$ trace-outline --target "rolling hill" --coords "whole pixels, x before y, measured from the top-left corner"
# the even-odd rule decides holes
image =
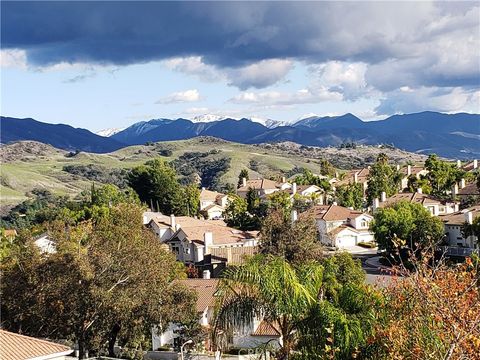
[[[236,184],[241,169],[248,168],[252,178],[260,176],[268,177],[292,174],[304,167],[318,174],[320,159],[325,158],[340,169],[356,168],[373,163],[380,152],[386,152],[394,162],[403,163],[407,161],[420,162],[424,160],[424,156],[393,149],[370,146],[360,146],[355,149],[321,148],[307,147],[292,143],[245,145],[208,137],[199,137],[189,140],[162,142],[146,145],[130,146],[110,153],[100,154],[81,152],[72,156],[68,151],[58,149],[46,144],[32,141],[24,141],[0,146],[0,158],[2,169],[0,179],[1,207],[5,208],[25,200],[33,189],[38,188],[47,189],[55,193],[73,196],[90,187],[91,177],[65,170],[69,168],[100,170],[107,173],[120,171],[142,164],[151,159],[159,157],[169,161],[179,159],[187,153],[196,152],[206,154],[205,160],[212,161],[222,158],[229,158],[230,168],[219,178],[222,183]],[[110,181],[107,176],[106,181]]]

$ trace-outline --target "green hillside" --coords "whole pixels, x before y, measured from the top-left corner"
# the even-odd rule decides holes
[[[151,159],[160,157],[168,161],[174,160],[189,152],[210,153],[205,158],[212,161],[222,158],[230,158],[230,169],[219,179],[223,183],[236,184],[240,170],[244,168],[250,169],[250,177],[274,177],[290,171],[296,167],[309,169],[318,174],[320,159],[325,158],[332,162],[336,167],[343,169],[359,167],[373,162],[379,152],[387,152],[391,159],[398,162],[410,161],[415,162],[424,160],[422,156],[393,149],[383,149],[376,147],[363,147],[355,149],[312,148],[290,143],[253,145],[246,145],[229,142],[213,138],[196,138],[189,140],[166,142],[128,147],[108,154],[98,154],[84,153],[72,154],[38,142],[26,141],[5,145],[0,148],[0,158],[2,165],[0,177],[1,205],[3,209],[16,204],[27,198],[30,191],[36,188],[45,188],[57,194],[75,195],[89,187],[91,179],[64,171],[65,166],[93,165],[104,170],[119,171],[142,164]]]

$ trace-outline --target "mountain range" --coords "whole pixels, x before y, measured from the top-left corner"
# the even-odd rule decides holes
[[[480,157],[480,115],[463,113],[447,114],[432,112],[422,112],[411,114],[395,115],[383,120],[366,122],[351,114],[328,117],[313,116],[293,122],[285,122],[268,119],[238,119],[210,116],[202,118],[186,119],[156,119],[136,123],[125,129],[107,129],[98,135],[84,129],[78,129],[62,124],[55,125],[43,123],[30,119],[21,119],[1,117],[1,142],[6,143],[19,140],[34,140],[50,144],[63,149],[72,150],[76,149],[86,151],[102,153],[112,151],[130,145],[142,144],[150,142],[189,139],[198,136],[211,136],[231,141],[248,144],[289,141],[308,146],[338,146],[344,143],[353,143],[369,145],[389,144],[401,149],[424,154],[435,153],[444,157],[464,159]]]

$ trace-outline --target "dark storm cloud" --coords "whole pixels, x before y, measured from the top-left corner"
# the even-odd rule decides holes
[[[42,66],[63,62],[111,63],[121,65],[146,62],[174,57],[202,56],[202,61],[219,67],[238,67],[269,59],[293,59],[316,63],[334,60],[366,63],[374,66],[367,72],[368,82],[385,91],[404,85],[471,86],[480,76],[478,51],[479,35],[479,9],[476,3],[436,4],[421,2],[412,3],[374,2],[349,3],[345,2],[189,2],[2,2],[1,48],[16,48],[26,50],[29,63]],[[385,75],[392,68],[398,71]]]

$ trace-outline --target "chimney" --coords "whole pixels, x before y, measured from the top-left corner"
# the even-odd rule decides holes
[[[418,189],[417,187],[417,193],[419,194],[423,194],[423,190],[420,186]]]
[[[381,193],[381,202],[385,202],[386,200],[386,193],[387,192],[383,191]]]
[[[469,224],[473,224],[473,212],[471,211],[467,211],[469,212],[465,212],[464,217],[465,215],[465,222],[467,222]]]
[[[411,165],[407,165],[407,176],[410,176],[412,174],[412,170]]]
[[[293,182],[292,187],[292,193],[294,196],[297,192],[297,186],[296,182]]]
[[[281,178],[281,182],[284,183],[286,182],[286,177],[284,176]]]
[[[209,254],[210,252],[210,246],[214,245],[213,244],[213,233],[211,232],[205,232],[204,235],[204,254]]]
[[[336,201],[335,200],[332,204],[332,205],[337,206],[338,205]]]
[[[298,214],[296,210],[292,210],[291,215],[291,221],[294,222],[298,220]]]
[[[247,180],[244,176],[242,179],[242,186],[245,187],[247,186]]]
[[[178,231],[181,227],[181,225],[180,224],[176,224],[175,227],[175,231]]]
[[[170,224],[171,228],[175,230],[176,228],[176,221],[175,216],[176,215],[172,214],[170,216]]]
[[[338,179],[339,178],[339,174],[338,171],[335,171],[335,178]]]
[[[379,208],[379,200],[378,198],[374,198],[372,206],[373,211],[374,211]]]
[[[356,171],[354,174],[354,183],[358,183],[358,174]]]
[[[400,170],[400,166],[398,163],[396,166],[396,170],[399,171]]]
[[[478,163],[477,159],[474,159],[473,162],[473,169],[477,169],[478,165]]]
[[[320,194],[319,199],[319,203],[320,205],[324,205],[324,195],[322,194]]]
[[[460,181],[460,189],[461,189],[465,188],[466,184],[465,180],[463,177]]]
[[[208,270],[204,270],[202,273],[202,278],[204,279],[208,279],[212,278],[210,276],[210,271]]]
[[[455,184],[452,188],[452,196],[455,198],[458,194],[458,184]]]
[[[206,190],[206,188],[204,187],[202,187],[202,191]]]
[[[456,202],[454,204],[454,212],[458,212],[459,210],[459,204],[460,203]]]
[[[461,160],[457,160],[457,167],[460,168],[461,168],[462,164]]]

